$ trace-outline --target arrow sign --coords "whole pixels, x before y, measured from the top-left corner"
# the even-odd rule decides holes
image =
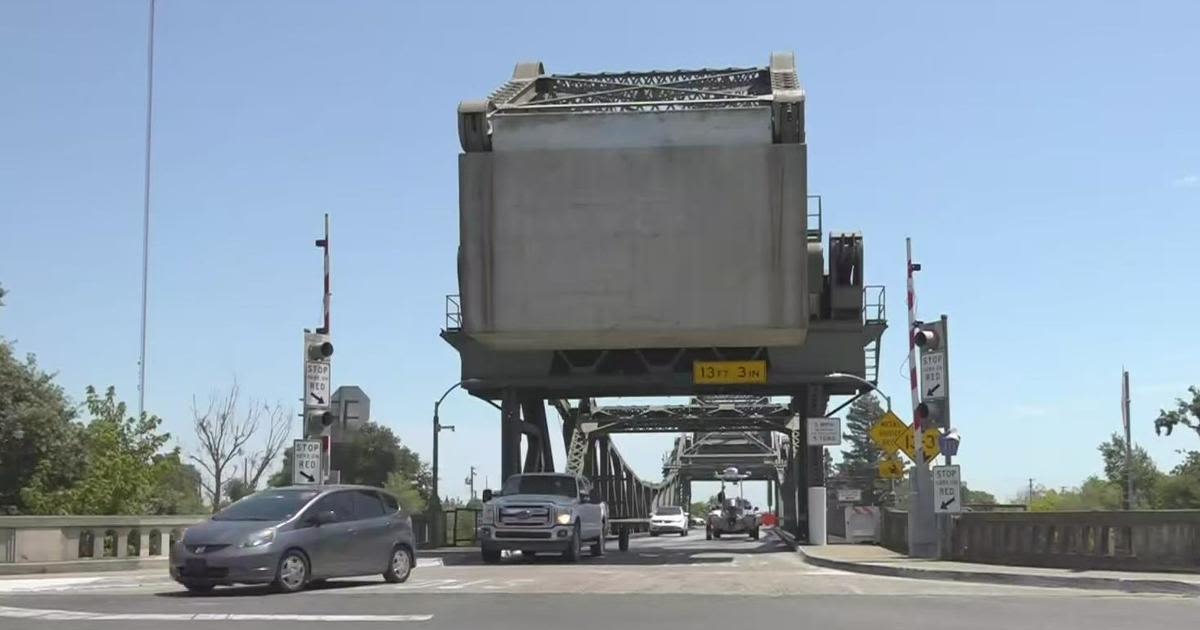
[[[929,352],[921,354],[920,363],[921,382],[924,388],[925,398],[945,398],[945,389],[944,385],[946,380],[945,361],[945,354],[941,352]]]
[[[293,441],[292,463],[293,467],[292,476],[292,484],[297,485],[312,485],[318,483],[321,476],[322,466],[322,455],[321,440],[310,440],[298,439]]]
[[[307,361],[305,365],[305,390],[307,394],[305,398],[306,406],[310,409],[328,409],[331,392],[330,377],[330,363],[322,361]]]
[[[932,470],[934,495],[934,513],[961,513],[961,474],[959,465],[950,465],[948,466],[935,466]]]

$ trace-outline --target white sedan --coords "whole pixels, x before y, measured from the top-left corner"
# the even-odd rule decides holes
[[[651,517],[649,532],[651,536],[656,536],[662,533],[677,533],[682,536],[688,535],[689,525],[688,516],[680,506],[659,506]]]

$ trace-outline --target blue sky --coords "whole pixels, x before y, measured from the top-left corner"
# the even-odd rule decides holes
[[[893,327],[885,338],[881,386],[899,400],[906,398],[903,286],[904,236],[915,239],[921,316],[951,315],[954,418],[963,435],[961,464],[971,485],[1009,497],[1031,477],[1049,486],[1071,485],[1101,468],[1094,446],[1119,427],[1118,388],[1122,364],[1132,371],[1135,438],[1166,468],[1178,459],[1175,448],[1200,448],[1193,433],[1156,439],[1151,426],[1157,411],[1200,380],[1195,322],[1199,299],[1200,145],[1197,19],[1200,7],[1189,2],[1128,4],[1084,2],[728,3],[469,3],[160,0],[156,73],[150,343],[147,404],[188,447],[190,402],[237,379],[255,397],[288,403],[300,395],[300,329],[319,324],[320,258],[312,243],[326,211],[333,221],[335,383],[361,385],[373,398],[373,415],[426,454],[431,401],[458,376],[457,355],[438,338],[444,294],[455,292],[457,102],[484,96],[506,79],[517,60],[536,59],[561,72],[766,64],[772,50],[794,50],[807,95],[810,191],[824,196],[826,228],[865,233],[867,282],[887,285]],[[87,384],[114,385],[130,403],[136,400],[146,9],[145,1],[8,0],[0,9],[0,282],[11,292],[0,314],[0,332],[37,356],[77,400]],[[496,412],[460,393],[444,405],[445,420],[459,428],[443,440],[443,488],[454,494],[472,463],[494,481],[499,467]],[[668,436],[619,441],[642,474],[653,478]]]

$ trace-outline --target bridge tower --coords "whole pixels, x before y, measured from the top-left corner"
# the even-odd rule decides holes
[[[764,456],[752,474],[772,482],[787,527],[805,538],[810,488],[824,488],[823,448],[805,443],[805,418],[824,415],[830,396],[856,394],[861,384],[827,376],[836,372],[876,379],[879,339],[886,327],[882,288],[864,285],[862,235],[850,232],[824,234],[821,198],[808,195],[803,92],[791,53],[774,53],[766,66],[686,70],[552,74],[539,62],[518,63],[511,78],[486,99],[461,102],[458,109],[460,225],[458,293],[447,297],[447,322],[441,336],[460,353],[463,387],[500,407],[502,475],[555,469],[545,409],[549,403],[561,417],[568,458],[563,467],[590,475],[616,515],[645,516],[656,502],[684,501],[690,484],[723,448],[730,458]],[[691,445],[678,452],[680,463],[661,483],[649,483],[634,474],[612,442],[614,432],[684,432]],[[606,408],[595,401],[610,397],[690,397],[686,405]]]

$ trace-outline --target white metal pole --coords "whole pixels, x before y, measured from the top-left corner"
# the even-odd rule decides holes
[[[143,245],[141,295],[141,309],[138,387],[138,412],[139,418],[145,411],[145,388],[148,311],[148,283],[151,177],[151,164],[153,104],[154,50],[155,16],[156,0],[149,0],[149,22],[147,56],[147,87],[144,158],[143,207]]]
[[[909,554],[917,557],[932,555],[926,540],[926,528],[931,526],[925,519],[925,507],[924,502],[929,473],[926,468],[923,444],[923,427],[916,413],[916,409],[920,402],[920,396],[917,371],[918,362],[915,341],[914,332],[917,321],[914,274],[916,269],[912,260],[912,249],[911,238],[906,238],[908,325],[907,329],[909,350],[908,358],[910,373],[911,410],[913,419],[915,463],[910,479],[910,504],[908,512],[908,532]]]

